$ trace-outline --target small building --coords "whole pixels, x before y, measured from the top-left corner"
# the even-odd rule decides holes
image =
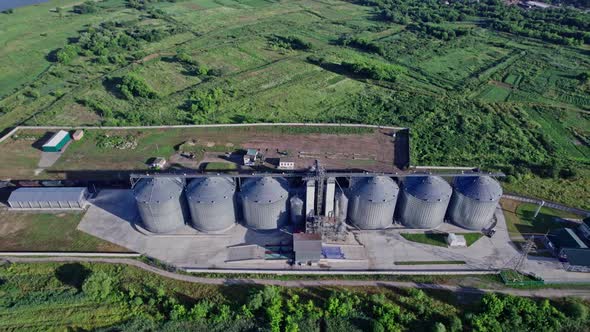
[[[549,4],[543,2],[535,1],[526,1],[525,3],[528,7],[529,8],[536,8],[545,9],[553,7]]]
[[[245,166],[254,166],[259,157],[259,153],[257,149],[247,149],[246,153],[244,156],[243,162]]]
[[[150,165],[151,170],[152,169],[159,170],[164,168],[166,164],[167,163],[165,158],[161,157],[158,157],[154,159]]]
[[[19,188],[12,192],[8,200],[9,206],[14,209],[81,209],[86,206],[88,193],[87,188],[83,187],[29,187],[27,188]]]
[[[466,247],[467,243],[465,237],[462,235],[458,235],[454,233],[449,233],[447,236],[447,243],[449,247]]]
[[[565,248],[567,249],[563,249],[562,257],[565,261],[564,266],[567,271],[574,272],[590,272],[590,249],[587,248],[583,249]]]
[[[302,264],[311,264],[319,262],[322,257],[322,241],[321,234],[299,233],[293,233],[293,250],[295,254],[295,262]]]
[[[84,131],[80,129],[77,130],[76,129],[72,135],[72,137],[74,141],[78,141],[82,139],[84,135]]]
[[[554,252],[559,258],[564,259],[564,249],[588,249],[588,245],[575,233],[573,229],[569,228],[559,228],[561,229],[556,229],[550,232],[545,242],[546,246],[554,251]]]
[[[295,168],[295,164],[294,160],[287,158],[280,158],[279,161],[278,168],[280,169],[284,169],[291,170]]]
[[[579,234],[587,240],[590,240],[590,217],[588,217],[584,219],[578,229]]]
[[[70,135],[67,131],[61,130],[60,131],[51,136],[51,137],[46,143],[42,145],[42,151],[47,152],[59,152],[71,139]]]

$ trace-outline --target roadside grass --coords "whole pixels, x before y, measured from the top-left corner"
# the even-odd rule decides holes
[[[447,234],[439,233],[401,233],[400,235],[404,238],[409,241],[431,245],[443,247],[448,247],[446,240]],[[458,235],[464,235],[468,248],[470,246],[478,240],[483,236],[481,233],[455,233]]]
[[[22,251],[43,252],[54,251],[77,252],[129,252],[129,250],[85,233],[76,229],[84,213],[80,212],[44,213],[0,210],[0,251]]]
[[[553,229],[568,226],[568,223],[557,221],[556,218],[580,218],[580,216],[562,211],[545,207],[542,208],[537,218],[533,219],[534,214],[538,206],[531,203],[523,203],[506,199],[502,199],[500,203],[505,215],[508,231],[512,240],[522,240],[523,235],[543,235]]]

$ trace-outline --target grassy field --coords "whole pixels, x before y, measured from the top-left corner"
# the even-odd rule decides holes
[[[554,209],[543,207],[536,218],[532,219],[538,206],[530,203],[523,203],[511,200],[503,199],[501,204],[506,220],[507,228],[511,238],[518,240],[522,240],[522,235],[529,235],[534,234],[539,235],[543,235],[552,229],[564,227],[565,224],[556,220],[556,218],[568,218],[579,219],[583,217],[577,215]]]
[[[53,214],[45,213],[0,211],[0,251],[62,251],[85,252],[127,252],[127,249],[105,241],[87,234],[76,229],[83,215],[83,212],[66,212]]]
[[[384,22],[376,8],[338,0],[321,1],[195,0],[154,2],[143,8],[134,8],[125,0],[100,0],[96,13],[78,14],[71,10],[77,0],[52,0],[45,4],[17,9],[13,14],[3,14],[0,24],[0,73],[0,130],[19,124],[38,125],[141,125],[310,121],[346,123],[356,122],[412,127],[412,163],[416,165],[457,165],[504,171],[511,177],[504,184],[506,190],[558,201],[578,207],[589,208],[590,120],[588,116],[590,84],[583,76],[590,68],[586,45],[564,46],[493,30],[473,16],[430,25],[442,29],[468,29],[454,38],[440,38],[419,32],[413,22]],[[125,77],[137,77],[142,87],[155,93],[150,96],[125,96],[122,88]],[[68,45],[81,48],[67,63],[56,62],[57,51]],[[386,78],[354,69],[350,64],[394,71],[393,77]],[[140,167],[157,143],[133,152],[138,160],[125,166]],[[34,166],[34,154],[9,162],[11,167]],[[347,38],[360,38],[371,47],[341,42]],[[136,43],[121,42],[121,34],[134,39]],[[110,162],[118,162],[115,154]],[[101,164],[83,166],[105,167]]]
[[[364,148],[363,154],[381,160],[381,165],[375,160],[354,160],[344,157],[336,157],[325,162],[328,168],[333,161],[351,167],[367,167],[385,165],[393,166],[393,156],[378,151],[387,144],[393,148],[392,140],[382,141],[387,136],[372,128],[354,127],[324,127],[312,126],[292,127],[259,126],[226,128],[221,127],[203,128],[148,129],[136,130],[86,130],[83,140],[72,142],[54,165],[41,172],[37,171],[37,165],[41,156],[40,143],[50,135],[53,131],[25,129],[0,144],[0,153],[7,155],[7,164],[12,167],[0,168],[0,178],[35,179],[54,178],[58,179],[83,177],[85,172],[101,179],[105,176],[124,176],[120,173],[148,169],[149,161],[156,157],[165,157],[173,168],[196,166],[176,164],[168,159],[182,151],[194,152],[196,162],[200,162],[207,153],[216,153],[239,152],[251,147],[260,148],[267,145],[271,151],[266,154],[273,158],[276,149],[296,151],[304,150],[322,153],[346,152],[347,147]],[[232,170],[238,168],[235,162],[214,162],[204,166],[206,170]],[[300,167],[314,159],[299,159]],[[233,160],[240,164],[240,160]]]
[[[446,234],[436,233],[401,233],[400,235],[409,241],[415,242],[432,245],[436,246],[447,247],[448,245],[446,241]],[[458,235],[464,235],[468,247],[470,246],[478,240],[483,236],[481,233],[455,233]]]
[[[383,287],[317,287],[295,288],[267,287],[252,285],[210,285],[184,282],[161,277],[136,268],[122,265],[79,263],[50,263],[22,264],[17,263],[0,265],[0,330],[94,330],[102,328],[109,330],[126,331],[152,330],[165,331],[181,330],[242,331],[274,328],[278,331],[292,330],[294,326],[302,331],[319,331],[322,326],[326,326],[326,331],[363,331],[377,324],[388,326],[387,330],[429,330],[433,326],[447,326],[447,330],[458,331],[471,329],[480,317],[491,310],[481,304],[481,294],[460,295],[442,290],[399,289]],[[507,310],[519,312],[526,308],[527,316],[542,317],[572,329],[588,324],[588,317],[577,315],[573,307],[586,311],[587,302],[575,300],[553,299],[545,303],[536,300],[507,298],[499,295],[490,300],[502,301]],[[519,330],[535,325],[531,318],[511,321],[508,314],[498,315],[497,322],[503,326],[516,325]],[[472,285],[476,277],[440,276],[441,279],[464,280],[463,286]],[[549,318],[542,308],[549,308],[554,314]]]

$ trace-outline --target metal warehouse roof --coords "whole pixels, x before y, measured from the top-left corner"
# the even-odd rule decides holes
[[[586,248],[580,249],[565,248],[563,252],[566,257],[568,262],[572,265],[579,266],[583,266],[590,267],[590,249]]]
[[[550,232],[549,236],[552,243],[561,249],[566,248],[589,248],[575,233],[572,229],[568,228],[560,228],[562,229],[557,229]]]
[[[86,187],[44,187],[42,188],[19,188],[12,192],[7,202],[26,202],[41,201],[45,202],[50,201],[81,201],[86,191]]]
[[[430,202],[444,200],[450,197],[452,193],[452,189],[450,186],[445,180],[438,176],[422,176],[420,177],[409,177],[405,179],[403,183],[405,191],[411,195],[419,199]]]
[[[69,134],[67,131],[61,130],[55,134],[44,144],[43,143],[43,147],[48,146],[55,146],[59,144],[65,137],[69,135]]]
[[[502,195],[502,189],[499,183],[490,177],[486,176],[481,176],[479,177],[459,177],[455,178],[455,187],[457,191],[466,196],[475,200],[482,201],[496,201],[500,199]]]

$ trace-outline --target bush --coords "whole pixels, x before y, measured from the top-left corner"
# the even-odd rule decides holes
[[[97,301],[101,301],[105,300],[112,295],[115,288],[115,280],[110,276],[106,273],[102,271],[96,271],[91,274],[82,285],[82,289],[85,294],[91,298]]]
[[[87,1],[82,4],[74,6],[73,11],[78,14],[90,14],[95,13],[99,11],[99,8],[94,1]]]
[[[136,73],[131,72],[126,75],[122,78],[122,83],[117,85],[121,92],[127,99],[131,100],[135,97],[147,98],[154,99],[158,97],[157,93],[147,84],[143,78]]]
[[[77,57],[79,52],[80,52],[80,48],[78,46],[74,45],[66,45],[65,47],[57,51],[56,56],[56,61],[62,64],[66,64],[66,65],[70,63]]]

